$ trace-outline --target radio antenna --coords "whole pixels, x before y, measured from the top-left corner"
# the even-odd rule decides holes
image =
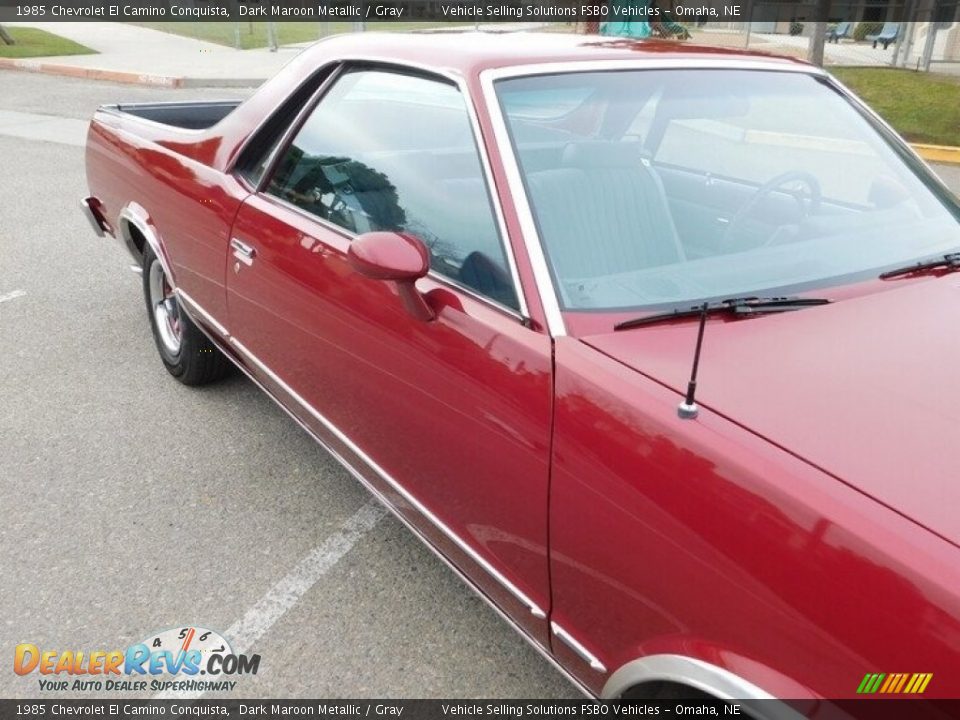
[[[701,308],[700,319],[691,375],[684,400],[678,405],[678,416],[682,419],[694,419],[698,416],[699,410],[695,400],[695,394],[696,390],[698,369],[708,310],[708,304],[706,301]]]

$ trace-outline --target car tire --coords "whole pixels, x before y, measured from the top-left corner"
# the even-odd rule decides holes
[[[143,289],[151,330],[162,361],[168,372],[184,385],[195,386],[208,384],[223,378],[231,369],[230,362],[199,328],[195,325],[182,309],[167,277],[165,269],[148,243],[143,255]]]

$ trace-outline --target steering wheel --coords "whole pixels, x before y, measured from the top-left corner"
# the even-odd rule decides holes
[[[788,171],[773,178],[762,185],[755,192],[737,212],[728,224],[723,236],[725,242],[736,235],[735,228],[739,231],[739,226],[743,224],[760,203],[764,199],[776,190],[791,182],[798,182],[806,186],[810,198],[805,206],[802,194],[793,192],[789,193],[797,203],[804,219],[818,211],[822,200],[822,193],[820,184],[812,174],[804,171]],[[770,245],[778,234],[775,233],[760,246]]]

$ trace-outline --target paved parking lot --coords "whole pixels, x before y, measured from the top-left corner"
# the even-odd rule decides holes
[[[240,697],[579,697],[577,692],[397,521],[377,510],[366,492],[276,406],[241,376],[202,390],[186,389],[171,379],[159,362],[147,324],[139,283],[118,244],[94,237],[76,205],[86,189],[82,146],[25,138],[48,132],[25,112],[86,119],[99,103],[243,96],[243,90],[160,90],[0,71],[0,533],[0,652],[7,658],[0,673],[0,698],[37,696],[37,674],[21,679],[10,670],[14,646],[25,641],[53,650],[121,649],[158,630],[195,624],[244,638],[262,658],[260,673],[237,686]]]
[[[394,519],[376,508],[365,491],[267,398],[240,376],[201,391],[180,386],[163,370],[148,329],[139,283],[116,242],[94,238],[76,205],[86,190],[81,134],[72,119],[86,120],[99,103],[244,96],[245,90],[161,90],[0,71],[0,521],[0,651],[9,659],[15,645],[26,641],[53,650],[121,649],[159,630],[195,624],[220,631],[263,658],[259,674],[243,682],[236,694],[245,697],[579,697],[575,690]],[[36,697],[38,676],[17,677],[6,662],[0,674],[0,697]],[[960,188],[960,172],[947,178]]]

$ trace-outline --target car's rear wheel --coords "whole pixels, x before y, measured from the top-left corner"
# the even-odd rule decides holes
[[[162,361],[168,372],[185,385],[203,385],[220,379],[229,372],[230,363],[183,311],[163,266],[148,244],[144,251],[143,274],[143,288],[152,332]]]

